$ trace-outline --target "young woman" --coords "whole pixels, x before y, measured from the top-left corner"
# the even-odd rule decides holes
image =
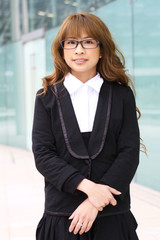
[[[53,74],[43,79],[43,89],[39,90],[36,98],[33,131],[33,151],[37,169],[45,177],[45,209],[44,214],[37,228],[36,240],[137,240],[136,230],[137,224],[130,210],[130,201],[129,186],[139,162],[139,130],[137,122],[135,99],[130,87],[131,81],[125,71],[123,56],[117,48],[107,27],[98,17],[88,13],[78,13],[70,16],[65,19],[52,45],[52,52],[55,69]]]

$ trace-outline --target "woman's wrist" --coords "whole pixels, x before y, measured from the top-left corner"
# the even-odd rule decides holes
[[[91,188],[93,188],[95,184],[95,183],[85,178],[86,179],[83,179],[77,187],[77,190],[79,190],[83,192],[88,195],[90,194]]]

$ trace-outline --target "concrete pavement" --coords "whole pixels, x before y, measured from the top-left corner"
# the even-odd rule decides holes
[[[35,167],[32,153],[28,151],[11,147],[0,145],[0,240],[35,240],[35,231],[37,224],[43,213],[44,198],[43,191],[44,184],[43,183],[43,177],[38,172]],[[132,206],[132,211],[136,218],[139,225],[137,231],[140,240],[160,240],[160,192],[155,191],[137,184],[133,183],[131,184]]]

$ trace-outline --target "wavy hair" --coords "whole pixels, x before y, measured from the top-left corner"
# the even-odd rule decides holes
[[[46,94],[48,86],[53,84],[55,85],[63,81],[68,72],[70,72],[70,68],[66,63],[63,57],[63,50],[60,44],[60,42],[70,35],[80,39],[82,30],[84,30],[90,36],[96,39],[100,42],[100,49],[102,56],[99,61],[97,65],[97,72],[99,72],[103,79],[110,81],[118,82],[120,85],[131,86],[135,96],[136,92],[132,81],[125,68],[125,60],[123,55],[116,45],[110,32],[108,28],[100,18],[92,14],[88,13],[77,13],[69,16],[64,20],[52,44],[51,49],[51,53],[53,58],[54,70],[52,74],[43,78],[43,86],[44,90],[43,90],[42,94]],[[136,110],[138,114],[137,120],[142,116],[138,108],[136,106]],[[141,143],[145,153],[146,151],[145,145]]]
[[[60,42],[64,39],[70,34],[76,37],[80,37],[83,29],[85,29],[86,33],[90,36],[100,41],[100,49],[103,56],[99,61],[97,65],[97,70],[103,78],[109,81],[115,81],[120,84],[128,86],[129,85],[133,86],[132,82],[130,78],[126,73],[125,66],[125,61],[124,57],[116,45],[108,28],[101,19],[94,15],[89,13],[77,13],[67,17],[62,24],[59,30],[57,35],[54,40],[51,47],[51,52],[53,59],[54,66],[55,68],[53,73],[47,77],[43,78],[44,93],[46,93],[48,85],[55,84],[59,82],[63,81],[66,75],[70,70],[63,58],[63,50],[60,44]]]

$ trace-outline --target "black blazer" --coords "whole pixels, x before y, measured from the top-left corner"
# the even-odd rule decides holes
[[[45,211],[50,214],[57,215],[69,216],[87,196],[83,192],[76,190],[77,186],[85,177],[95,182],[108,185],[122,192],[121,196],[116,196],[117,202],[116,206],[107,205],[101,213],[100,211],[98,216],[104,216],[112,214],[117,214],[125,212],[130,209],[130,204],[129,185],[134,175],[139,162],[139,131],[136,112],[135,99],[132,91],[130,87],[122,86],[117,83],[112,83],[105,80],[101,88],[92,132],[87,149],[83,141],[73,108],[69,93],[62,83],[53,88],[52,84],[48,89],[46,95],[36,97],[33,130],[33,150],[36,166],[39,171],[45,178]],[[42,92],[42,89],[37,92]]]

